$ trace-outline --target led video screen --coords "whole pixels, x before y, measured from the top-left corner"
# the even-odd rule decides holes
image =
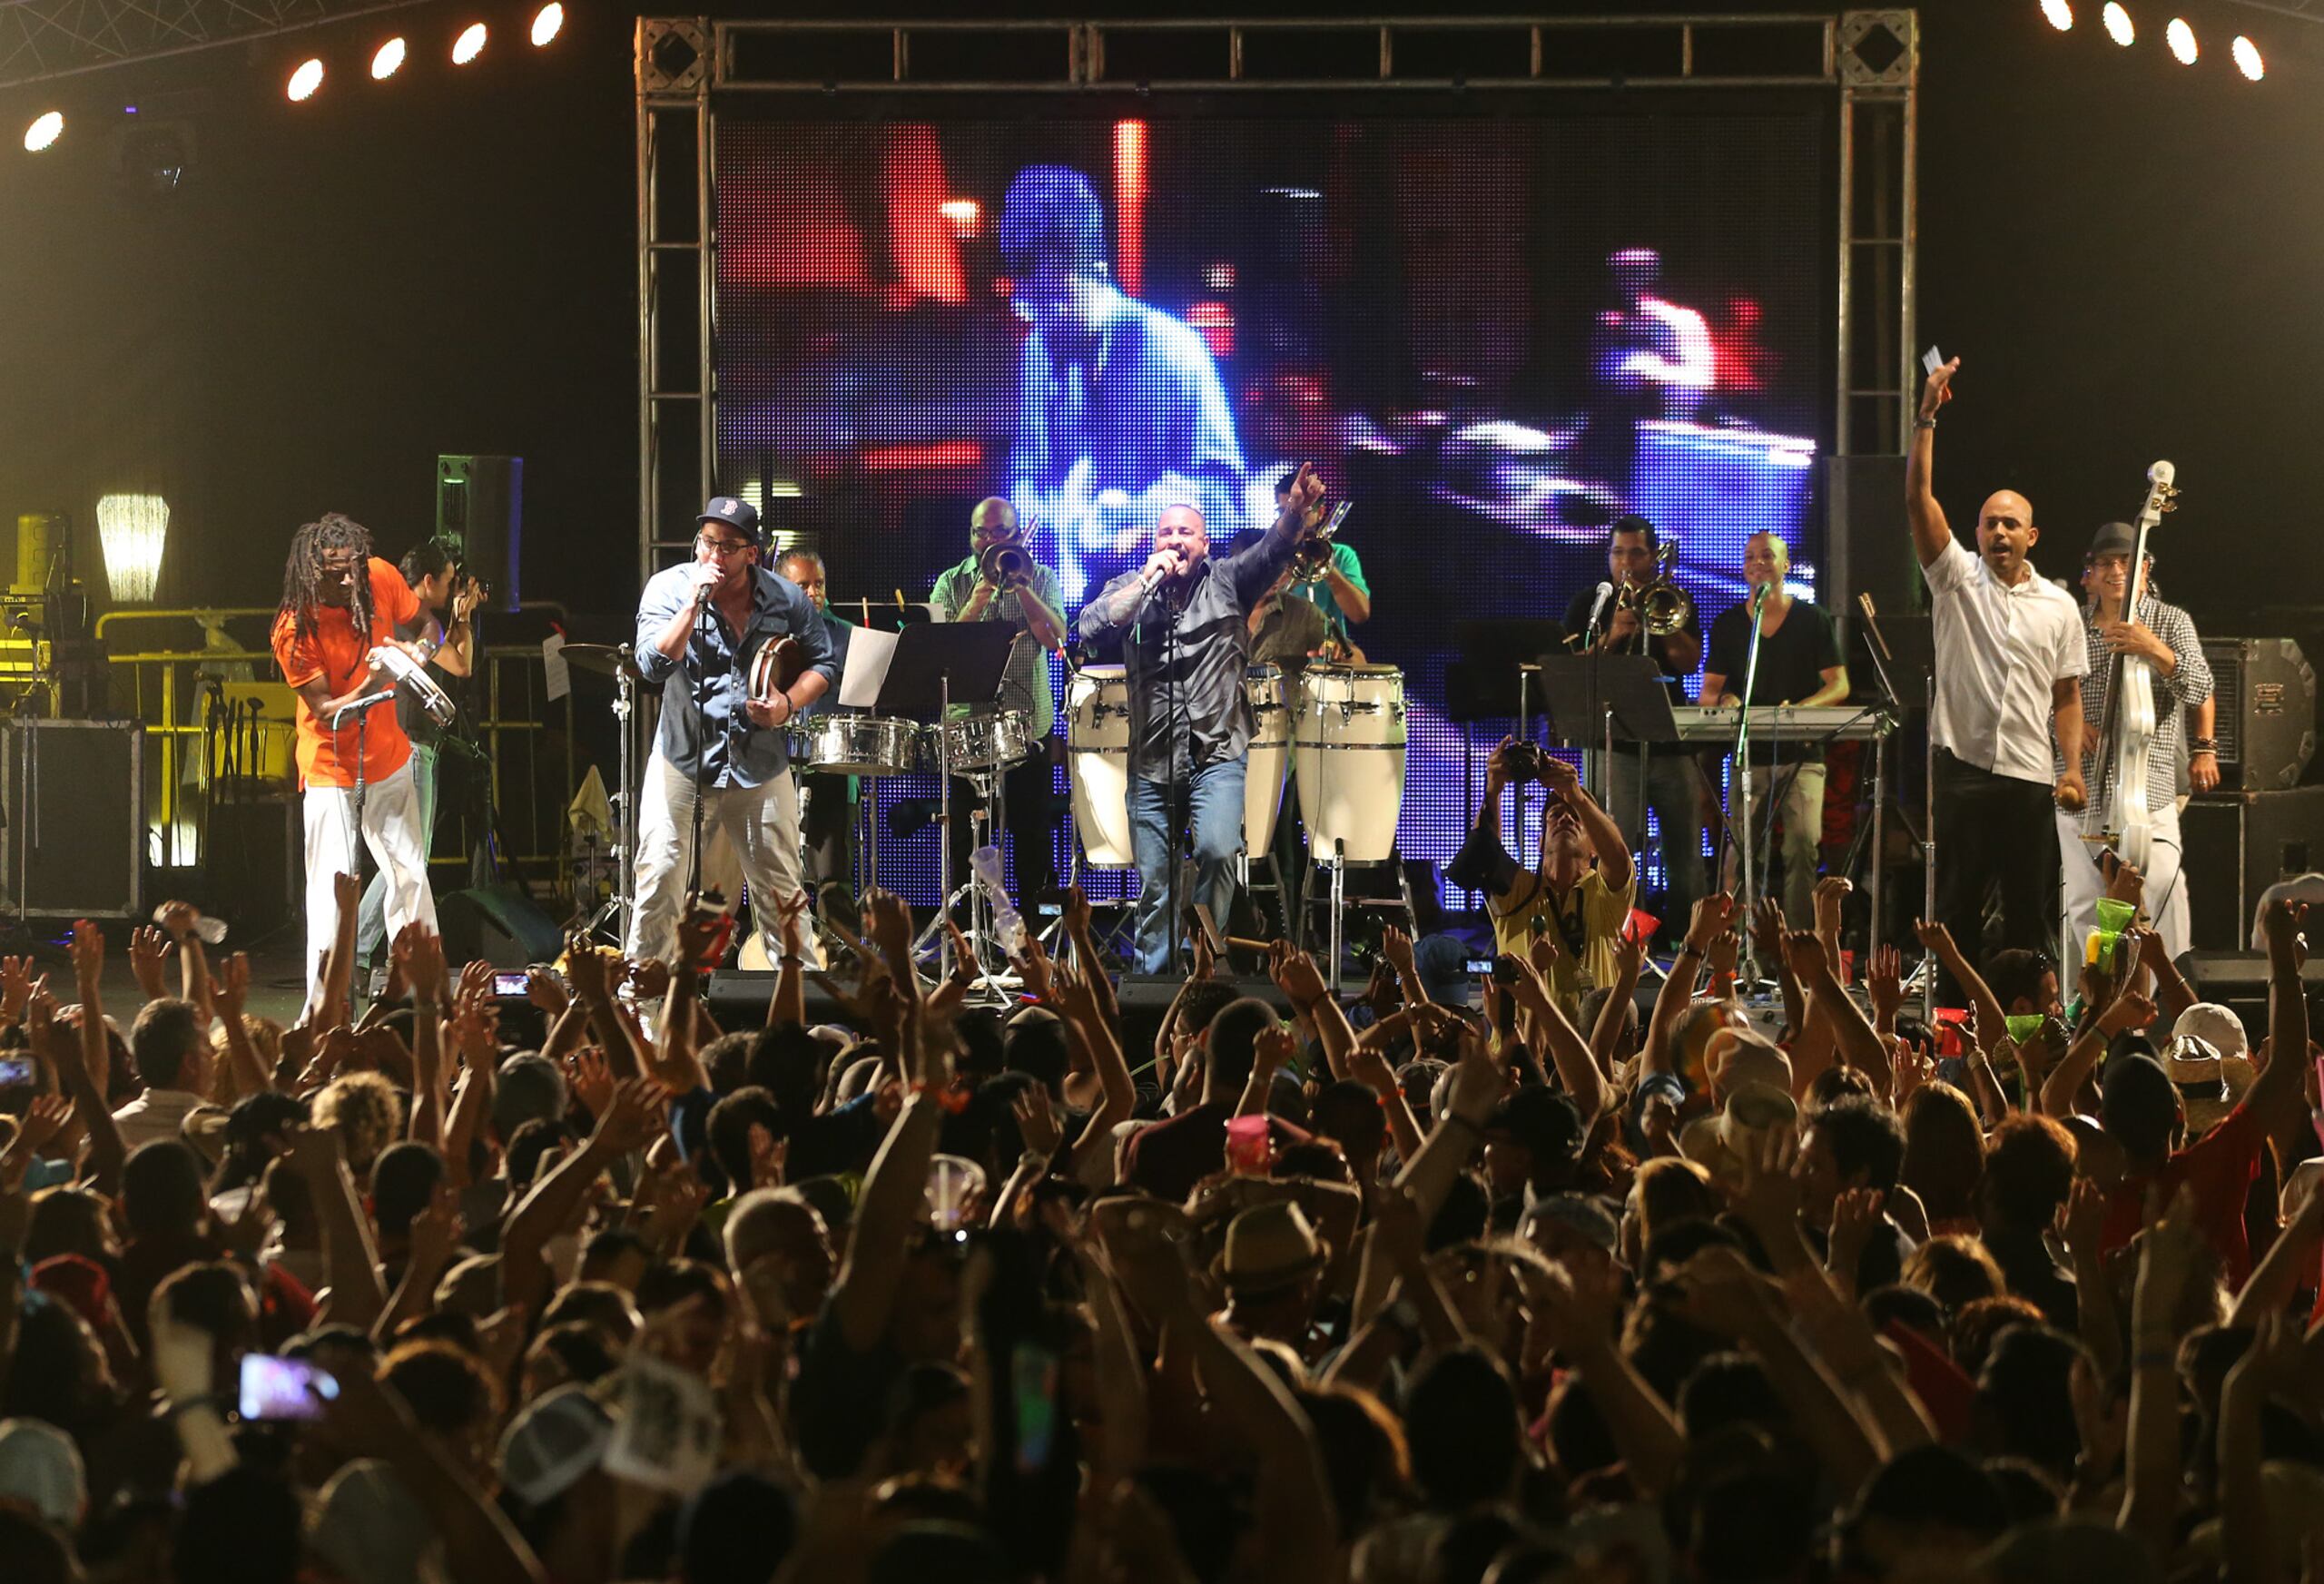
[[[1467,622],[1556,618],[1605,575],[1605,524],[1638,511],[1678,546],[1678,577],[1709,620],[1740,597],[1744,540],[1770,528],[1792,544],[1794,585],[1813,590],[1821,556],[1814,466],[1829,413],[1829,98],[1806,95],[1706,113],[1541,113],[1538,100],[1491,115],[824,120],[761,117],[747,104],[722,108],[715,142],[719,486],[762,503],[778,536],[824,556],[834,601],[925,599],[937,575],[966,556],[974,503],[1005,495],[1030,524],[1033,558],[1057,572],[1070,617],[1108,578],[1142,564],[1160,507],[1186,500],[1203,507],[1216,549],[1272,517],[1275,480],[1305,460],[1352,506],[1337,536],[1359,556],[1373,609],[1348,635],[1369,662],[1402,667],[1410,744],[1397,841],[1403,857],[1444,862],[1459,846],[1503,719],[1476,720],[1458,670]],[[883,782],[881,878],[921,903],[935,900],[936,837],[912,829],[929,779]],[[1094,896],[1126,895],[1134,876],[1088,876]]]

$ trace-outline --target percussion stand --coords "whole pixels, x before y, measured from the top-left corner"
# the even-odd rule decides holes
[[[583,932],[593,935],[611,923],[616,926],[616,942],[625,942],[635,909],[634,754],[635,680],[631,666],[632,648],[626,644],[618,646],[618,662],[615,671],[615,699],[612,707],[617,724],[617,787],[610,799],[615,813],[615,874],[613,893],[590,920]]]

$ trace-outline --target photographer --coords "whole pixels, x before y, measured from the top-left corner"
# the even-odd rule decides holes
[[[1614,822],[1583,788],[1574,766],[1530,743],[1504,737],[1489,760],[1485,789],[1473,828],[1446,871],[1452,884],[1485,891],[1498,952],[1526,959],[1535,939],[1551,935],[1558,952],[1551,985],[1561,1008],[1572,1017],[1587,991],[1615,979],[1615,950],[1634,900],[1636,879],[1631,853]],[[1546,788],[1538,867],[1528,872],[1509,851],[1499,838],[1503,789],[1534,781]]]

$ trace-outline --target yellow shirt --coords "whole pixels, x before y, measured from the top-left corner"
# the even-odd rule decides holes
[[[1636,876],[1619,891],[1609,886],[1594,866],[1573,890],[1561,897],[1538,871],[1516,872],[1509,888],[1487,897],[1498,952],[1525,959],[1537,937],[1546,935],[1561,949],[1551,974],[1551,989],[1564,1013],[1574,1018],[1590,989],[1612,983],[1617,972],[1616,947],[1635,898]]]

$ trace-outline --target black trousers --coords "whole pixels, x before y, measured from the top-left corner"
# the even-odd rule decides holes
[[[1009,873],[1013,899],[1020,912],[1030,918],[1031,902],[1041,893],[1056,889],[1058,879],[1056,854],[1057,816],[1048,739],[1041,741],[1033,757],[1004,772],[1001,787],[1001,823],[1009,839],[1003,842],[998,831],[988,837],[1014,856]],[[969,781],[956,777],[951,783],[951,877],[955,888],[966,881],[975,824],[972,812],[984,806],[982,798]]]
[[[1996,884],[2000,888],[2004,947],[2053,951],[2060,931],[2059,853],[2051,785],[1994,774],[1936,748],[1932,754],[1936,809],[1938,916],[1970,962],[1982,962],[1986,900]],[[1961,990],[1947,979],[1939,996],[1948,1006],[1965,1004]]]

